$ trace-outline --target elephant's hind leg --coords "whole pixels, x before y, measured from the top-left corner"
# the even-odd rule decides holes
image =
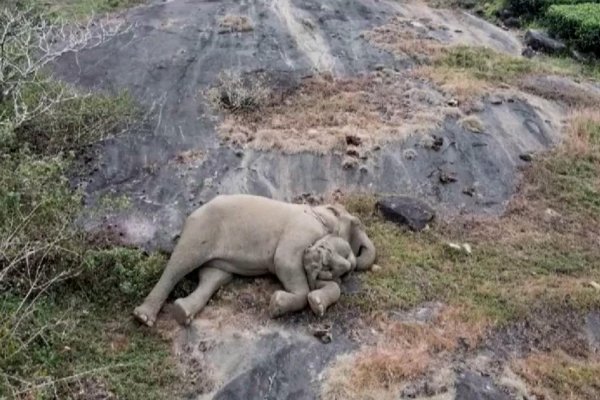
[[[209,243],[209,239],[204,239],[196,232],[184,228],[182,235],[158,282],[147,296],[142,305],[135,308],[133,314],[138,321],[148,326],[153,326],[157,315],[166,299],[177,283],[189,273],[203,264],[211,257],[208,250]]]
[[[224,285],[230,282],[232,278],[232,274],[216,268],[212,266],[206,266],[200,268],[199,275],[199,284],[196,290],[187,297],[176,300],[174,304],[174,316],[180,325],[189,325],[196,314],[204,307],[215,292]],[[214,265],[214,261],[208,264]]]

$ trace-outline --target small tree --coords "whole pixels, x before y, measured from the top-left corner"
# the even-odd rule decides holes
[[[86,25],[74,26],[61,21],[55,22],[30,10],[23,11],[7,7],[0,11],[0,129],[7,126],[11,129],[15,129],[36,116],[46,113],[54,106],[78,95],[63,85],[52,84],[47,68],[61,56],[70,52],[77,52],[98,46],[125,30],[122,23],[110,23],[90,19]],[[33,92],[37,94],[34,106],[26,98]]]

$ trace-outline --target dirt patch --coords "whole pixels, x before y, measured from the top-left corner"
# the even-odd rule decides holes
[[[423,80],[409,79],[402,74],[387,70],[351,78],[335,78],[326,74],[306,79],[297,90],[254,112],[227,115],[219,128],[219,132],[226,141],[235,146],[243,146],[261,150],[276,149],[286,153],[295,153],[307,151],[322,154],[331,150],[345,151],[348,156],[356,158],[366,157],[365,152],[371,150],[376,145],[392,139],[402,139],[414,134],[426,132],[440,125],[445,117],[459,114],[458,108],[448,106],[450,98]]]

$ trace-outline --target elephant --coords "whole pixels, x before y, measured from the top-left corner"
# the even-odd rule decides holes
[[[340,237],[332,235],[326,235],[304,251],[303,262],[307,277],[310,290],[317,290],[317,280],[322,280],[326,281],[337,280],[346,273],[356,268],[356,259],[349,243]]]
[[[307,276],[309,287],[311,291],[307,297],[310,308],[317,316],[323,316],[328,307],[338,301],[341,295],[341,291],[339,285],[340,281],[340,277],[352,270],[356,267],[356,259],[349,243],[340,237],[329,234],[320,239],[312,246],[306,249],[304,253],[303,260],[304,267]]]
[[[217,290],[231,280],[233,275],[256,276],[271,273],[277,276],[284,288],[272,294],[269,306],[270,316],[275,318],[290,312],[299,311],[306,307],[310,290],[303,264],[304,250],[328,234],[335,234],[349,243],[356,258],[356,270],[368,270],[377,258],[375,248],[359,220],[339,204],[315,206],[288,203],[259,196],[236,194],[217,196],[190,214],[185,221],[181,235],[169,260],[159,280],[140,306],[134,309],[133,314],[136,319],[147,326],[152,326],[161,307],[176,284],[189,273],[198,268],[200,280],[197,288],[188,297],[177,299],[174,304],[174,316],[181,325],[188,325],[196,313],[202,309]]]

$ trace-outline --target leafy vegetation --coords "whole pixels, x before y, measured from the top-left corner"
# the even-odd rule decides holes
[[[52,30],[52,26],[28,14],[19,14],[5,9],[1,17],[10,23],[2,26],[16,33],[10,39],[23,46],[16,51],[16,47],[0,52],[0,244],[0,398],[73,398],[79,393],[102,398],[163,398],[177,378],[165,345],[159,335],[142,332],[128,317],[130,308],[156,279],[165,259],[160,255],[146,255],[137,250],[118,248],[107,249],[91,242],[78,230],[75,220],[81,209],[81,194],[71,188],[67,174],[72,163],[86,146],[126,128],[140,116],[131,98],[126,92],[116,95],[83,93],[54,81],[45,74],[42,63],[37,63],[38,47],[30,47],[37,43],[41,27]]]
[[[594,52],[600,56],[600,3],[584,3],[586,4],[568,5],[554,5],[550,7],[546,15],[548,28],[550,32],[568,41],[581,50],[588,52]]]
[[[514,14],[526,19],[533,19],[542,17],[549,8],[554,5],[565,4],[593,3],[595,0],[507,0],[506,2],[509,9],[514,12]]]
[[[104,13],[123,9],[143,3],[146,0],[44,0],[40,1],[26,0],[33,6],[39,10],[51,15],[58,17],[62,17],[70,19],[78,19],[85,18],[91,15]]]

